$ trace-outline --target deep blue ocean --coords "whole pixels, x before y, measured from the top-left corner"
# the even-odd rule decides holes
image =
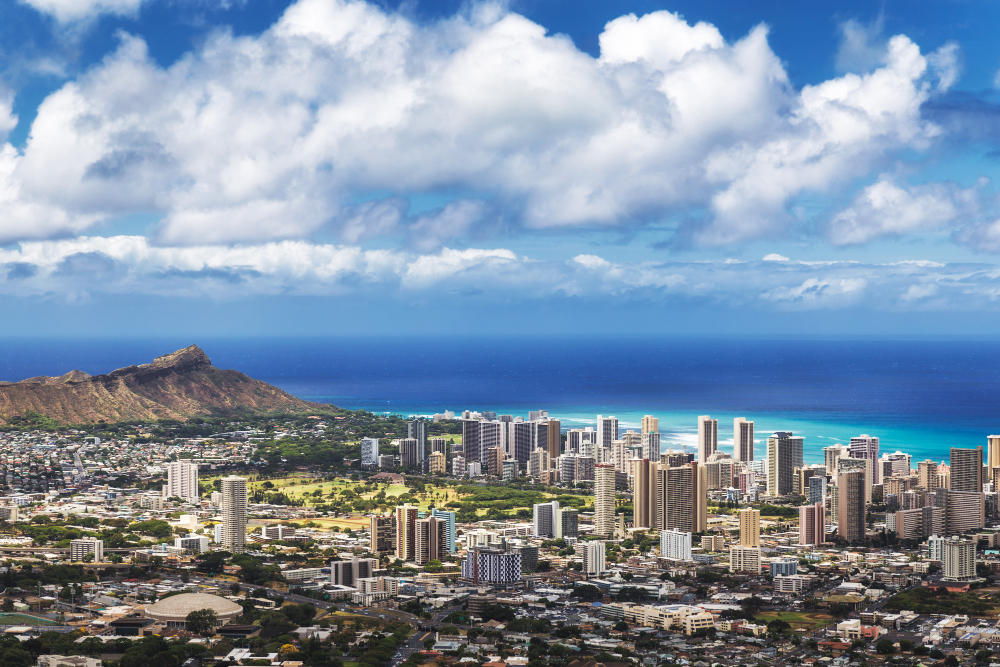
[[[731,446],[733,416],[755,420],[758,458],[764,453],[759,441],[774,430],[789,430],[806,437],[805,460],[822,460],[821,448],[863,433],[881,437],[881,452],[900,450],[912,453],[914,462],[928,458],[947,460],[949,447],[985,445],[987,435],[1000,432],[1000,340],[860,340],[689,338],[454,338],[370,337],[321,339],[143,339],[139,340],[47,339],[0,341],[0,380],[16,381],[35,375],[59,375],[75,368],[94,374],[145,361],[195,342],[202,347],[218,367],[236,369],[307,399],[352,408],[409,415],[468,409],[526,415],[528,410],[545,409],[567,427],[594,425],[597,414],[616,415],[623,427],[637,428],[643,414],[658,416],[666,448],[694,444],[697,415],[706,414],[719,419],[720,450]]]

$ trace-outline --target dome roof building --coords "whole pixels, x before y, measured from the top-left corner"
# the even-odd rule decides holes
[[[238,604],[219,596],[200,593],[184,593],[167,598],[147,607],[145,611],[146,616],[160,622],[172,628],[184,628],[188,614],[194,611],[209,609],[214,610],[220,626],[243,614],[243,608]]]

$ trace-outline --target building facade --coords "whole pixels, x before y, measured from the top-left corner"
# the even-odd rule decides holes
[[[223,520],[222,525],[221,540],[223,549],[235,554],[246,552],[247,509],[248,501],[246,478],[231,475],[221,480],[222,505],[221,509]]]

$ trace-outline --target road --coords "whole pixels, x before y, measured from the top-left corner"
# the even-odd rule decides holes
[[[393,656],[391,664],[395,667],[406,661],[415,652],[423,649],[423,643],[427,638],[432,636],[433,632],[415,632],[408,640],[405,644],[399,647]]]

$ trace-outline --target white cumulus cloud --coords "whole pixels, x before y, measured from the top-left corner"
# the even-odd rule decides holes
[[[862,76],[850,74],[795,92],[763,26],[729,43],[712,24],[690,23],[670,12],[620,17],[605,26],[598,59],[578,50],[572,41],[497,5],[473,5],[464,13],[426,25],[361,0],[297,0],[274,25],[259,35],[237,37],[221,30],[166,69],[152,60],[141,38],[125,35],[117,51],[49,96],[40,106],[24,151],[7,152],[0,179],[0,242],[72,234],[100,221],[138,212],[162,214],[157,240],[167,244],[253,243],[306,237],[329,225],[347,244],[384,234],[406,234],[425,251],[499,220],[530,228],[586,227],[637,224],[702,206],[708,222],[684,228],[682,236],[693,243],[720,244],[783,233],[790,222],[784,206],[800,193],[839,187],[894,151],[925,146],[938,130],[920,118],[920,106],[947,81],[929,70],[948,70],[947,53],[925,55],[904,35],[888,39],[883,65]],[[459,192],[458,204],[412,222],[392,198],[444,190]],[[30,0],[64,21],[97,10],[127,12],[138,6],[134,0],[73,3],[63,0]],[[387,206],[360,211],[358,193],[388,193]]]
[[[975,214],[978,208],[978,196],[976,188],[963,189],[952,183],[932,183],[916,186],[900,186],[891,177],[884,176],[875,183],[859,191],[855,196],[850,206],[835,215],[829,224],[829,235],[832,242],[838,245],[862,244],[879,237],[890,236],[899,236],[917,231],[938,229],[966,219]]]
[[[66,23],[90,19],[100,14],[134,15],[142,4],[144,0],[19,0],[22,2],[45,14],[51,15],[59,22]]]

